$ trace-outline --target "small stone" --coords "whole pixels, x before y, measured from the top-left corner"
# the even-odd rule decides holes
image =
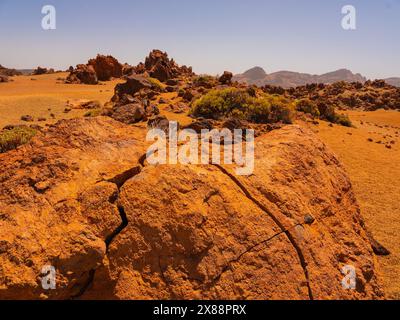
[[[21,120],[27,122],[33,122],[34,120],[32,116],[28,115],[25,115],[21,117]]]
[[[312,215],[308,214],[304,217],[304,220],[305,224],[311,225],[315,222],[315,218]]]

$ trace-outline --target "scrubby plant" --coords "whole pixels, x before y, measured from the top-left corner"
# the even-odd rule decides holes
[[[350,119],[347,115],[339,114],[335,111],[335,106],[328,104],[322,103],[318,105],[318,106],[320,114],[320,119],[329,121],[329,122],[338,124],[343,126],[352,127],[352,123]]]
[[[295,115],[295,109],[293,103],[281,96],[259,93],[255,96],[251,96],[247,90],[234,88],[227,88],[225,89],[215,89],[210,91],[196,100],[192,103],[191,114],[196,117],[202,117],[211,119],[234,118],[245,120],[256,123],[269,123],[281,121],[285,123],[292,123]]]
[[[15,149],[19,146],[23,145],[29,142],[36,134],[37,130],[31,128],[26,126],[21,126],[19,127],[15,127],[11,129],[3,130],[0,133],[0,153],[2,153]]]
[[[309,114],[310,114],[314,117],[318,117],[320,116],[320,112],[317,104],[313,101],[309,99],[302,99],[296,102],[296,110],[302,112]]]
[[[84,117],[96,117],[101,115],[104,114],[104,110],[102,109],[92,109],[94,110],[90,110],[86,113],[85,113]]]
[[[160,91],[163,91],[165,87],[165,85],[157,79],[155,78],[149,77],[147,80],[150,82],[153,87]]]
[[[209,75],[199,75],[194,78],[193,82],[195,86],[202,87],[209,89],[213,88],[217,83],[217,78]]]
[[[342,114],[336,114],[335,116],[335,120],[334,122],[340,125],[348,127],[352,127],[353,126],[351,121],[348,115]]]

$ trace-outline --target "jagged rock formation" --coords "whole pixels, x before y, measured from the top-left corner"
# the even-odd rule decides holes
[[[287,126],[256,139],[256,163],[254,175],[247,177],[236,176],[230,166],[206,165],[177,165],[151,166],[146,163],[145,129],[127,126],[106,117],[62,121],[34,139],[30,144],[0,156],[0,299],[70,298],[101,299],[367,299],[383,297],[372,251],[348,177],[334,155],[311,132],[296,126]],[[57,270],[57,290],[43,291],[40,285],[40,272],[43,265],[54,265]],[[344,290],[341,285],[343,265],[355,265],[357,272],[357,290]]]
[[[233,76],[233,74],[232,73],[228,71],[224,71],[223,75],[220,77],[219,78],[219,82],[224,85],[226,85],[231,84]]]
[[[32,73],[32,75],[36,75],[51,74],[55,73],[55,70],[51,68],[52,69],[48,69],[43,67],[40,67],[40,66],[36,68]]]
[[[88,84],[93,85],[98,84],[98,80],[97,75],[93,66],[89,65],[78,64],[76,68],[72,70],[66,80],[66,83],[71,84]]]
[[[97,55],[96,59],[90,59],[86,65],[82,64],[77,65],[75,69],[72,67],[69,68],[70,75],[67,78],[66,83],[77,84],[96,84],[100,81],[108,81],[114,78],[118,78],[122,77],[123,73],[123,67],[118,61],[118,60],[111,56]]]
[[[358,109],[372,111],[382,108],[389,109],[400,109],[400,88],[389,85],[383,80],[376,80],[374,81],[366,81],[364,84],[360,83],[354,83],[338,82],[331,85],[313,84],[284,90],[280,93],[286,94],[296,99],[308,98],[318,104],[323,104],[329,106],[333,106],[343,110],[350,109]],[[269,92],[275,89],[268,86],[263,89]]]
[[[129,76],[135,74],[135,67],[129,64],[125,63],[122,67],[122,72],[123,76]]]
[[[170,79],[186,76],[192,76],[193,72],[191,67],[177,65],[173,59],[169,59],[168,54],[159,50],[153,50],[146,59],[144,64],[140,63],[135,69],[136,73],[140,74],[147,73],[152,77],[157,79],[162,82],[165,82]]]
[[[123,67],[118,61],[118,60],[111,56],[97,55],[98,56],[94,59],[89,60],[88,65],[93,66],[97,76],[98,80],[103,81],[108,81],[114,78],[121,78],[123,74]]]
[[[1,65],[0,66],[0,75],[11,77],[12,76],[22,75],[23,74],[15,69],[10,69],[5,67]]]
[[[159,91],[159,88],[153,84],[146,78],[140,75],[135,74],[126,78],[126,83],[118,84],[115,88],[115,93],[112,99],[113,105],[112,109],[105,114],[116,120],[127,124],[131,124],[147,120],[148,118],[159,114],[159,110],[156,106],[151,104],[149,97],[154,96],[156,91]]]

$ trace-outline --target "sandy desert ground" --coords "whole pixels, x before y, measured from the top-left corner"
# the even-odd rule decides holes
[[[48,120],[42,124],[49,123],[53,123],[60,119],[64,119],[73,118],[77,116],[81,116],[86,112],[81,110],[72,110],[69,114],[64,113],[65,107],[68,100],[72,101],[82,99],[97,100],[104,104],[108,101],[113,94],[115,85],[123,81],[117,80],[106,82],[101,85],[73,85],[63,84],[61,79],[67,77],[68,73],[54,73],[56,74],[33,76],[22,76],[14,77],[12,82],[4,83],[0,86],[0,127],[10,124],[26,124],[20,118],[24,115],[31,115],[36,119],[42,116]],[[55,119],[52,119],[51,114],[54,114]],[[36,120],[34,123],[39,124]]]
[[[399,165],[400,153],[400,112],[379,110],[374,112],[348,112],[356,128],[348,128],[337,126],[331,127],[323,121],[317,130],[320,137],[338,156],[345,166],[351,178],[365,221],[377,240],[390,250],[391,255],[384,257],[378,257],[382,272],[384,277],[386,293],[388,298],[400,299],[400,250],[399,246],[400,238],[399,228],[400,224],[400,205],[399,201],[400,187],[400,169]],[[390,144],[391,150],[385,146]]]
[[[310,125],[319,136],[338,156],[345,166],[352,180],[357,197],[362,209],[362,213],[367,225],[377,240],[392,252],[388,257],[378,257],[385,284],[387,299],[400,299],[400,249],[398,244],[400,240],[400,206],[399,202],[400,186],[399,180],[400,176],[400,112],[379,110],[375,112],[348,112],[356,128],[348,128],[335,125],[331,126],[326,122],[320,121],[319,125]],[[79,110],[73,110],[68,113],[64,113],[66,102],[81,99],[99,100],[102,104],[109,101],[113,94],[114,86],[122,80],[114,80],[101,85],[70,85],[64,84],[58,79],[66,77],[66,72],[51,75],[14,77],[12,82],[0,84],[0,127],[12,124],[24,124],[20,119],[22,115],[32,115],[35,119],[34,124],[40,124],[53,123],[61,119],[84,116],[85,111]],[[169,113],[164,110],[163,113],[171,119],[183,122],[191,121],[186,116]],[[35,120],[39,117],[44,117],[48,121],[39,123]],[[166,98],[173,99],[174,95],[166,94]]]

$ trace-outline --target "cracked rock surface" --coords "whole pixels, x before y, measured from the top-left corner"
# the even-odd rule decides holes
[[[32,143],[12,152],[0,155],[0,299],[35,299],[41,296],[57,299],[67,299],[79,295],[90,279],[92,272],[101,265],[107,250],[107,241],[119,227],[122,222],[116,202],[118,195],[118,186],[110,181],[113,177],[138,165],[138,160],[146,149],[144,144],[145,130],[125,126],[108,118],[101,118],[63,121],[50,128],[48,132],[34,139]],[[57,290],[43,291],[40,278],[42,267],[52,264],[57,270]]]
[[[232,167],[213,165],[148,165],[142,160],[147,148],[145,141],[146,129],[131,127],[103,117],[60,122],[30,144],[0,156],[0,299],[68,299],[72,298],[89,299],[370,299],[383,297],[376,263],[349,179],[334,155],[310,132],[297,126],[288,126],[257,138],[255,170],[251,177],[236,176]],[[57,289],[50,291],[41,290],[40,273],[43,265],[54,265],[57,270]],[[354,265],[357,273],[357,290],[343,290],[341,268],[346,265]],[[315,219],[310,224],[304,223],[307,214]]]

